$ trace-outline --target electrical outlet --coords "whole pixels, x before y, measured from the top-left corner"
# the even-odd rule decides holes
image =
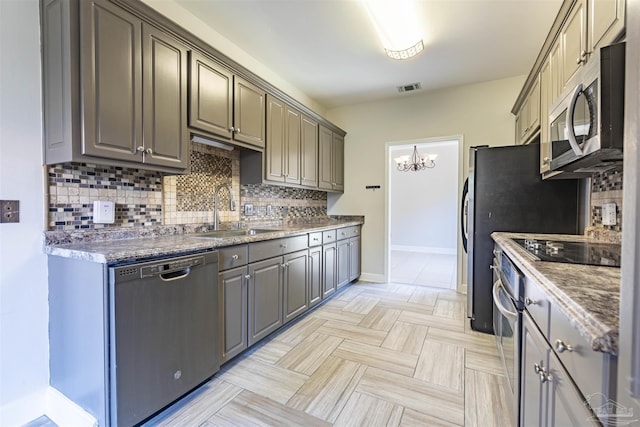
[[[245,216],[249,216],[254,214],[254,208],[253,204],[245,204],[244,207],[244,214]]]
[[[19,223],[19,201],[15,200],[2,200],[0,203],[0,208],[1,214],[0,223]]]
[[[115,206],[113,201],[101,201],[97,200],[94,201],[93,214],[93,222],[98,223],[113,224],[115,221]]]

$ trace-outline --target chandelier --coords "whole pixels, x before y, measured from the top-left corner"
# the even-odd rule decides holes
[[[407,155],[401,156],[394,159],[397,164],[397,169],[404,172],[411,171],[418,171],[422,170],[426,168],[434,168],[437,155],[433,154],[428,154],[424,156],[420,156],[417,150],[417,146],[414,145],[413,153],[411,156]]]

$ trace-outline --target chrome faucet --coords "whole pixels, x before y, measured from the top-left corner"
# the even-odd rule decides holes
[[[229,197],[229,211],[235,211],[235,203],[233,199],[233,194],[231,186],[227,183],[223,183],[216,187],[214,194],[214,230],[218,230],[218,216],[219,194],[220,190],[224,188],[228,189]]]

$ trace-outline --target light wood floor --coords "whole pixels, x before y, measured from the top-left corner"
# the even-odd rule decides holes
[[[424,426],[513,426],[511,411],[504,399],[507,388],[493,337],[469,330],[465,316],[465,296],[452,291],[410,285],[358,283],[350,286],[334,298],[251,350],[223,366],[213,379],[147,423],[146,426]]]

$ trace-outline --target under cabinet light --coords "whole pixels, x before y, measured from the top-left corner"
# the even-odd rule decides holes
[[[233,146],[222,143],[211,139],[202,137],[198,135],[193,135],[191,141],[211,146],[225,150],[230,151],[231,151],[235,148]]]

